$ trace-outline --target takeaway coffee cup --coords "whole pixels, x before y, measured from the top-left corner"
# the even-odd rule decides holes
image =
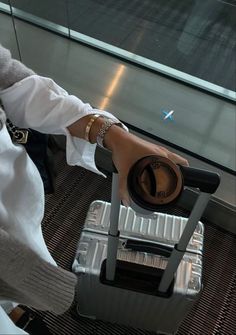
[[[155,155],[153,155],[144,157],[136,162],[129,171],[127,183],[128,183],[128,188],[131,200],[131,206],[135,211],[144,215],[147,215],[155,211],[160,211],[164,209],[168,206],[176,202],[183,190],[183,177],[180,168],[172,161],[164,157]]]

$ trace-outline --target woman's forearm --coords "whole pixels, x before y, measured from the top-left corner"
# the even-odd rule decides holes
[[[126,131],[120,127],[114,124],[108,130],[105,134],[104,137],[104,146],[108,149],[112,151],[115,149],[115,145],[120,141],[124,140],[124,138]],[[91,115],[87,115],[74,123],[67,128],[72,136],[80,138],[85,139],[85,136],[86,128],[91,118]],[[100,130],[104,124],[106,120],[106,118],[100,117],[98,117],[93,123],[90,129],[89,134],[89,142],[93,144],[97,142],[97,136]]]

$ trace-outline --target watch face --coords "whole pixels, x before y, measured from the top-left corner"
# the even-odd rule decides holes
[[[145,157],[137,162],[130,171],[128,178],[128,186],[132,200],[145,208],[155,209],[155,207],[167,205],[171,203],[177,199],[181,193],[183,188],[183,179],[179,167],[169,159],[159,156],[154,155]]]

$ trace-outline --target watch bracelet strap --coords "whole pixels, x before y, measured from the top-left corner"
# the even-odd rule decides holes
[[[121,122],[117,120],[109,119],[111,118],[106,118],[104,123],[100,129],[97,135],[97,136],[96,140],[99,147],[106,149],[104,145],[104,138],[107,132],[110,128],[112,125],[116,125],[126,130]]]

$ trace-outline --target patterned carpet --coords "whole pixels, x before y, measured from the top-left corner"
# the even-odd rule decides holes
[[[225,232],[210,224],[205,224],[205,248],[203,282],[204,287],[201,297],[188,316],[182,323],[177,335],[218,334],[236,334],[236,236]],[[110,189],[111,181],[110,176],[106,179],[95,174],[78,167],[70,167],[66,164],[62,153],[57,162],[58,175],[56,181],[56,193],[46,197],[46,213],[43,225],[44,236],[49,249],[60,266],[69,270],[73,259],[87,210],[91,202],[96,199],[110,200]],[[53,334],[58,335],[138,335],[152,335],[149,332],[87,319],[76,316],[73,307],[71,310],[60,316],[56,316],[51,313],[45,313],[33,311],[42,317]]]

